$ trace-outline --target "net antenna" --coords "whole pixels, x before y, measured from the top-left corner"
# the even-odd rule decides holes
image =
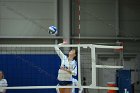
[[[17,86],[11,87],[13,86],[4,87],[0,87],[2,89],[7,89],[5,90],[10,89],[10,90],[23,89],[50,89],[67,88],[78,88],[82,90],[85,89],[96,89],[113,90],[117,90],[120,88],[116,87],[109,87],[97,86],[97,85],[96,81],[97,82],[96,78],[97,72],[96,74],[96,69],[101,68],[101,69],[105,68],[114,69],[119,69],[124,67],[122,66],[118,66],[102,65],[97,65],[96,62],[97,64],[96,60],[97,62],[96,55],[96,49],[123,49],[123,46],[114,46],[102,45],[86,44],[74,44],[58,45],[15,45],[11,44],[10,46],[10,44],[6,45],[7,44],[1,44],[0,47],[0,54],[12,54],[16,53],[14,52],[15,50],[17,54],[23,53],[21,52],[17,52],[16,49],[18,49],[18,51],[24,51],[21,49],[27,49],[27,54],[26,52],[27,56],[29,54],[34,54],[34,49],[37,49],[36,54],[36,55],[42,53],[42,49],[47,48],[45,49],[50,48],[54,49],[54,47],[68,47],[66,48],[73,47],[78,48],[78,61],[77,59],[78,63],[78,85],[76,86],[59,86],[55,85],[51,86],[53,85],[48,86],[50,85],[34,86],[36,85],[32,86],[28,85],[29,86]],[[86,53],[84,54],[84,52],[90,52],[90,54],[91,55],[87,56],[91,58],[88,60],[87,60],[91,65],[91,83],[89,84],[85,84],[87,85],[82,84],[82,70],[85,70],[81,68],[83,63],[81,63],[83,58],[86,57],[83,55],[87,55]],[[45,53],[47,53],[43,51],[43,55]],[[82,91],[78,92],[81,93],[81,92]],[[13,52],[8,52],[11,51]],[[38,49],[39,47],[39,51]],[[84,61],[86,61],[85,59]],[[86,65],[85,63],[84,65]]]

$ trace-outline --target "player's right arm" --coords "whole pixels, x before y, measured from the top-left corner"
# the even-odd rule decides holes
[[[61,50],[60,51],[59,47],[55,46],[55,50],[58,55],[59,56],[61,60],[63,60],[65,56]]]

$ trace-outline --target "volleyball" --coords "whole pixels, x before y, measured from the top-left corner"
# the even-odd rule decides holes
[[[50,35],[57,35],[58,31],[56,27],[54,26],[50,26],[48,32]]]

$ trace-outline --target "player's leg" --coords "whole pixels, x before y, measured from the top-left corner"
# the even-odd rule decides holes
[[[59,90],[59,88],[56,88],[56,92],[59,93],[60,93]],[[56,85],[59,86],[59,85],[60,84]]]
[[[72,93],[72,88],[66,88],[65,91],[65,93]],[[69,82],[67,86],[72,86],[72,82]]]
[[[70,89],[72,90],[72,93],[75,93],[75,88]]]
[[[73,90],[70,88],[66,88],[65,91],[65,93],[73,93],[71,91]]]
[[[59,88],[59,92],[61,93],[65,93],[65,88]]]

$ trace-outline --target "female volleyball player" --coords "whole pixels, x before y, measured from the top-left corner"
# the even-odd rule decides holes
[[[64,55],[61,50],[57,47],[55,47],[55,51],[56,51],[61,60],[61,64],[60,68],[58,72],[58,78],[60,87],[61,86],[71,86],[72,84],[72,78],[73,80],[72,76],[76,76],[77,74],[77,61],[76,63],[75,59],[77,55],[77,53],[76,49],[71,49],[71,50],[68,55],[69,56]],[[70,88],[60,88],[59,91],[61,93],[71,93],[72,91],[72,89]],[[63,42],[62,44],[64,44]]]
[[[5,78],[4,80],[4,75],[3,71],[0,71],[0,87],[5,87],[9,84],[7,84],[7,80]],[[5,93],[6,90],[0,89],[0,93]]]

